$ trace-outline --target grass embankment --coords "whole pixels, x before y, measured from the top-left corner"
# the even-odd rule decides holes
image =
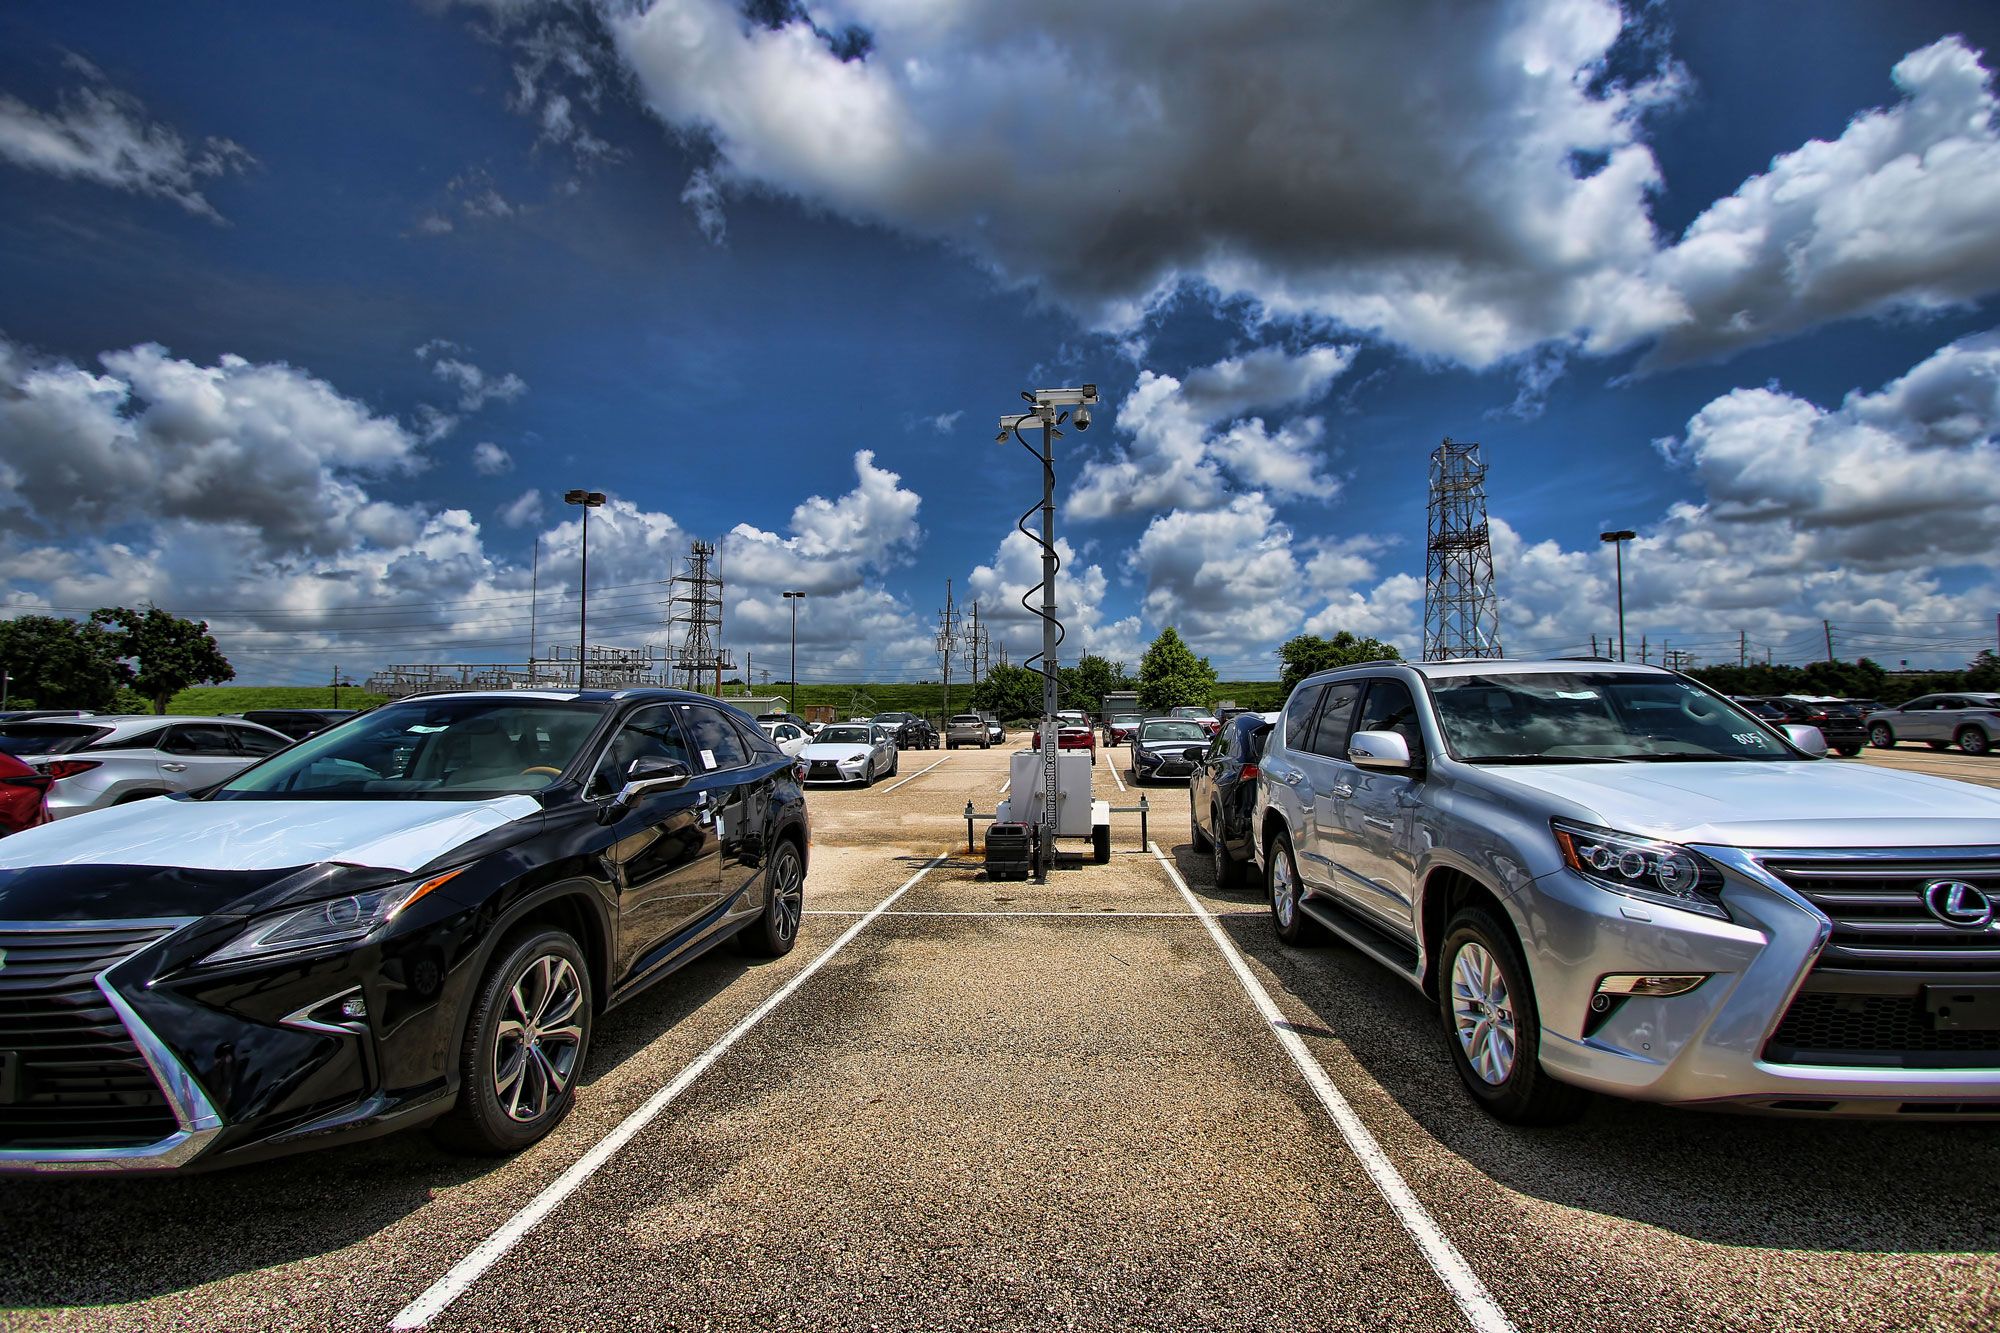
[[[238,713],[259,709],[305,708],[335,708],[332,689],[324,686],[211,686],[186,689],[172,696],[166,712],[178,715],[216,715]],[[352,709],[367,708],[386,702],[385,698],[354,688],[342,688],[338,707]]]

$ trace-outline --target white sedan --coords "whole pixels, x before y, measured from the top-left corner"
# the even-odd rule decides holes
[[[797,756],[807,765],[805,781],[809,783],[826,782],[872,784],[878,777],[895,775],[899,766],[892,728],[859,723],[827,725]]]
[[[759,722],[759,728],[787,757],[798,758],[812,739],[805,730],[793,723],[778,721],[774,722]]]

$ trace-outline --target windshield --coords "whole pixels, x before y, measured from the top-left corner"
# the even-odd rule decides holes
[[[11,755],[49,755],[67,753],[82,747],[97,738],[111,734],[112,728],[77,724],[23,722],[0,726],[0,753]]]
[[[211,799],[388,799],[473,800],[539,790],[557,781],[576,759],[604,716],[603,705],[549,701],[520,702],[480,698],[404,702],[387,706],[312,737],[220,786]]]
[[[850,744],[873,745],[869,727],[857,725],[833,725],[825,728],[818,734],[817,741],[821,744]]]
[[[1440,728],[1454,756],[1472,763],[1728,761],[1794,759],[1800,755],[1740,709],[1686,681],[1647,675],[1601,672],[1486,674],[1429,681]]]
[[[1141,729],[1140,742],[1166,741],[1207,742],[1207,733],[1197,722],[1150,722]]]
[[[1198,707],[1188,706],[1181,706],[1170,709],[1170,716],[1177,718],[1184,718],[1197,719],[1209,716],[1206,712]]]

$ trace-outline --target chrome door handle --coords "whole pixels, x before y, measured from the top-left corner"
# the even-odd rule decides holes
[[[1394,827],[1393,822],[1388,819],[1375,816],[1364,816],[1364,823],[1370,826],[1386,832],[1392,832]]]
[[[180,763],[163,763],[159,765],[163,771],[171,773],[180,773],[186,771],[188,765]]]
[[[1296,772],[1287,772],[1283,774],[1283,781],[1289,786],[1297,786],[1302,780],[1302,776]]]
[[[1330,789],[1330,794],[1343,799],[1352,797],[1354,793],[1354,788],[1349,785],[1340,785]]]

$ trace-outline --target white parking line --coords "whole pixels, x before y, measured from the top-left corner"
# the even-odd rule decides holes
[[[1111,769],[1112,774],[1120,792],[1126,791],[1126,787],[1118,770],[1118,766],[1116,761],[1115,752],[1107,752],[1106,757]]]
[[[942,758],[922,769],[898,781],[883,789],[883,794],[887,794],[946,763],[948,759]]]
[[[601,1140],[595,1146],[415,1300],[398,1313],[390,1326],[397,1331],[425,1328],[521,1240],[542,1219],[590,1178],[738,1041],[778,1007],[880,915],[948,857],[939,854],[848,929],[809,964],[753,1010]]]
[[[992,917],[1016,917],[1102,920],[1127,918],[1197,920],[1198,914],[1186,911],[1130,911],[1115,909],[1062,911],[1044,910],[944,910],[900,909],[881,914],[893,917],[944,917],[949,918]],[[857,916],[865,914],[859,911],[830,909],[808,909],[805,914],[817,916]],[[1214,913],[1217,917],[1252,917],[1265,915],[1261,910]]]
[[[1440,1228],[1291,1025],[1213,915],[1193,895],[1171,861],[1155,843],[1150,848],[1191,909],[1199,917],[1251,1001],[1305,1079],[1368,1174],[1435,1273],[1446,1286],[1469,1323],[1480,1333],[1517,1333],[1513,1324],[1462,1254]]]

